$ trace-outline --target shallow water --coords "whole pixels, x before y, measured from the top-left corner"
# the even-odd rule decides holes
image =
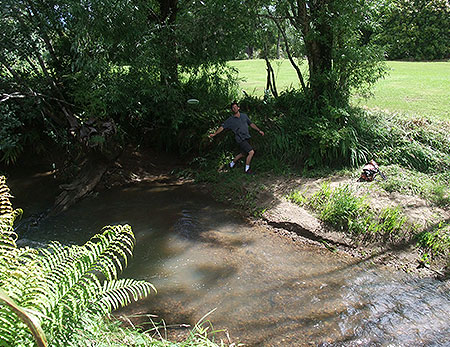
[[[18,229],[21,236],[21,244],[42,245],[47,240],[59,240],[65,243],[82,243],[107,224],[129,223],[133,228],[137,241],[133,259],[123,276],[152,281],[159,293],[119,311],[119,315],[142,315],[136,321],[145,322],[144,314],[157,314],[155,321],[163,319],[168,326],[168,334],[181,324],[194,324],[206,314],[214,310],[208,317],[214,328],[227,331],[217,333],[215,338],[255,346],[295,346],[312,345],[335,346],[439,346],[450,345],[450,329],[449,325],[450,297],[448,284],[428,279],[419,279],[351,259],[311,245],[296,245],[263,226],[250,226],[228,207],[214,202],[210,197],[196,190],[195,186],[146,183],[108,191],[82,201],[58,217],[41,221],[38,227],[33,221],[41,205],[29,202],[40,195],[31,192],[51,183],[51,177],[45,177],[43,183],[27,185],[27,198],[22,200],[18,182],[14,183],[18,203],[27,201],[34,216],[26,217]]]

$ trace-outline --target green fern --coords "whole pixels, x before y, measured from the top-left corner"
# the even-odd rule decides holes
[[[122,270],[126,267],[135,245],[135,239],[130,226],[108,226],[82,246],[64,246],[57,242],[52,242],[45,248],[38,250],[27,248],[17,248],[16,243],[17,237],[13,229],[13,223],[21,214],[21,210],[13,210],[5,178],[0,176],[0,274],[0,345],[31,346],[37,344],[41,346],[45,345],[45,336],[51,345],[83,345],[83,341],[76,334],[82,330],[83,319],[88,315],[104,316],[112,311],[149,295],[155,288],[148,282],[129,279],[116,279]],[[39,331],[41,325],[45,335],[41,341],[34,331]]]

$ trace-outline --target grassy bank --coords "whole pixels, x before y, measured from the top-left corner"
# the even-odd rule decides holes
[[[348,234],[360,243],[366,243],[381,242],[398,246],[403,245],[413,244],[420,249],[421,261],[427,264],[437,259],[444,263],[450,256],[450,222],[442,220],[424,225],[416,223],[408,218],[406,207],[400,204],[392,206],[376,207],[371,203],[370,195],[375,195],[377,186],[368,188],[368,193],[361,195],[354,184],[341,184],[332,188],[329,182],[324,182],[316,192],[308,195],[305,191],[294,190],[287,197],[290,201],[314,211],[318,218],[335,229]],[[437,264],[438,267],[443,265]]]
[[[364,105],[370,108],[376,108],[393,112],[398,112],[443,119],[450,119],[450,62],[410,62],[388,61],[389,74],[384,79],[378,81],[373,92],[375,97],[364,99],[355,96],[352,101],[358,105]],[[266,70],[264,60],[242,60],[228,62],[238,70],[240,79],[242,77],[241,88],[251,95],[263,96],[266,82]],[[288,60],[276,60],[273,64],[278,89],[283,90],[291,87],[299,88],[299,83],[295,72]],[[302,72],[307,76],[307,67],[306,62],[302,64]]]

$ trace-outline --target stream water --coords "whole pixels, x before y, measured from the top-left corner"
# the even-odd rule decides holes
[[[225,330],[216,334],[216,338],[252,346],[299,346],[310,345],[335,346],[450,346],[450,301],[449,284],[429,279],[419,279],[403,273],[390,271],[309,245],[294,244],[265,226],[251,226],[225,205],[216,203],[208,196],[196,190],[195,186],[164,183],[144,183],[110,190],[84,200],[58,217],[35,222],[38,212],[49,206],[49,197],[54,190],[51,176],[40,176],[32,178],[8,181],[16,198],[13,202],[15,207],[23,207],[26,215],[17,229],[21,245],[43,246],[47,240],[59,240],[64,243],[83,243],[104,226],[110,224],[127,223],[131,225],[137,240],[134,256],[123,276],[148,280],[156,286],[158,293],[119,312],[120,315],[138,315],[141,323],[146,321],[145,314],[155,314],[154,321],[164,320],[169,331],[181,332],[180,324],[194,324],[211,310],[208,319],[216,330]]]

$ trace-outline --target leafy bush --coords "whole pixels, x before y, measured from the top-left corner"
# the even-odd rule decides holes
[[[251,97],[244,98],[241,103],[242,112],[248,112],[254,122],[265,130],[266,134],[263,138],[255,137],[252,142],[268,157],[276,158],[288,165],[299,166],[306,168],[315,168],[325,166],[332,166],[359,165],[367,161],[369,157],[369,153],[360,118],[361,110],[349,106],[335,107],[327,105],[320,108],[304,94],[296,90],[282,92],[279,97],[274,99],[269,99],[264,102]]]
[[[31,148],[34,153],[41,151],[43,147],[42,143],[49,140],[48,133],[42,129],[42,122],[38,121],[34,111],[26,112],[28,105],[20,105],[0,103],[0,161],[8,164],[14,164],[25,150]]]

